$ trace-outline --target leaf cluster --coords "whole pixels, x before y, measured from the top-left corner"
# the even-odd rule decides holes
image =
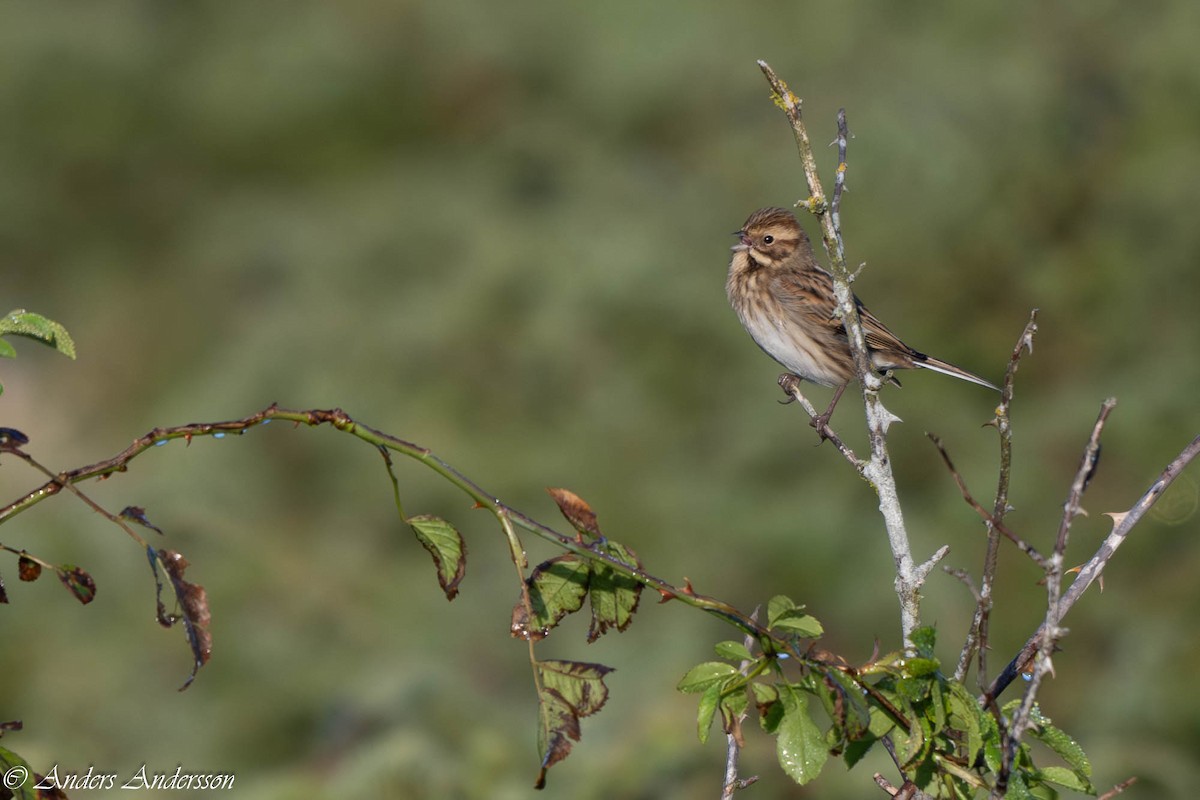
[[[783,653],[754,653],[742,643],[727,640],[715,646],[722,661],[703,662],[689,670],[677,687],[681,692],[699,694],[698,736],[704,742],[718,713],[724,732],[742,744],[742,723],[753,710],[764,733],[775,736],[780,767],[800,785],[815,779],[831,756],[840,756],[851,769],[874,747],[884,746],[906,779],[927,795],[962,800],[999,794],[1012,798],[1054,798],[1058,786],[1094,795],[1090,763],[1077,743],[1037,711],[1030,734],[1059,757],[1064,765],[1037,767],[1028,744],[1021,743],[1010,774],[1003,776],[1002,726],[1019,704],[1018,700],[994,713],[987,711],[962,683],[945,676],[934,653],[935,630],[921,627],[914,637],[915,653],[895,652],[875,658],[856,669],[809,647],[809,657],[791,660]],[[815,639],[821,635],[820,624],[789,599],[779,595],[769,604],[769,631],[798,639]],[[788,660],[798,664],[798,675],[786,668]]]

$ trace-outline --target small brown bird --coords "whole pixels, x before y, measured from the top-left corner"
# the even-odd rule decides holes
[[[850,380],[856,376],[846,330],[838,314],[831,275],[817,263],[809,240],[793,213],[783,208],[765,208],[754,212],[734,235],[740,239],[733,249],[726,288],[728,297],[743,326],[763,351],[800,378],[837,389],[828,409],[813,423],[819,430],[824,426]],[[896,369],[925,368],[998,390],[995,385],[952,364],[921,353],[905,344],[863,306],[862,302],[855,296],[871,363],[880,374]]]

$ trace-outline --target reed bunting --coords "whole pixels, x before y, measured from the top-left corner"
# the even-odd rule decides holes
[[[831,275],[817,263],[809,239],[792,212],[782,208],[764,208],[753,213],[737,233],[726,286],[728,298],[740,321],[759,347],[796,376],[837,390],[828,409],[812,422],[819,431],[825,426],[848,383],[856,376],[846,331],[838,313]],[[952,364],[924,354],[906,345],[862,305],[855,295],[871,364],[881,375],[897,369],[925,368],[998,390],[995,385]],[[888,375],[891,382],[899,386],[899,381]]]

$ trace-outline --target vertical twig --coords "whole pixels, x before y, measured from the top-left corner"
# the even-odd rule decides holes
[[[981,689],[986,685],[988,638],[993,589],[998,559],[1000,532],[998,528],[1007,512],[1012,454],[1012,435],[1010,411],[1015,375],[1023,352],[1032,352],[1034,336],[1037,330],[1038,309],[1034,308],[1013,349],[1003,382],[1001,400],[993,423],[999,433],[999,473],[991,520],[987,524],[987,545],[976,610],[954,674],[955,679],[961,682],[965,680],[973,655],[978,653],[978,668],[976,678]]]
[[[871,367],[863,331],[850,285],[851,277],[846,266],[839,225],[835,225],[818,174],[811,144],[802,118],[801,101],[763,60],[759,65],[773,91],[776,104],[784,111],[792,127],[810,196],[800,204],[816,216],[821,226],[824,247],[829,256],[839,314],[846,329],[866,412],[871,458],[860,471],[876,490],[896,568],[895,588],[901,609],[901,627],[906,648],[912,648],[912,634],[920,624],[920,586],[945,549],[941,550],[925,563],[918,566],[913,558],[886,446],[886,432],[891,423],[898,420],[879,400],[878,395],[882,382]],[[839,177],[844,188],[845,162],[841,132],[844,128],[845,114],[839,116]]]

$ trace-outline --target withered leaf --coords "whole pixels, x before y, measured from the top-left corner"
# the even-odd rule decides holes
[[[602,679],[613,669],[600,664],[566,661],[548,660],[536,664],[540,679],[538,745],[542,761],[534,788],[541,789],[545,786],[547,773],[550,767],[567,757],[575,741],[579,741],[581,734],[580,719],[598,712],[607,700],[608,690]]]
[[[158,617],[161,624],[169,626],[182,619],[194,659],[192,672],[179,690],[187,689],[194,680],[200,667],[207,663],[211,656],[212,639],[209,627],[211,616],[206,593],[203,587],[185,580],[184,574],[189,564],[185,557],[175,551],[163,549],[155,551],[147,547],[147,553],[154,571],[158,592]],[[177,616],[167,615],[161,600],[161,583],[158,579],[157,567],[159,563],[167,574],[173,588],[181,614]]]
[[[568,489],[547,487],[547,491],[555,501],[563,515],[579,534],[585,534],[594,539],[603,539],[597,520],[597,516],[588,503],[576,494]]]
[[[535,640],[543,639],[567,614],[580,610],[587,592],[591,568],[588,560],[574,554],[566,554],[544,562],[536,567],[526,581],[526,590],[514,606],[511,631],[514,637]],[[524,602],[527,595],[530,607]]]
[[[42,569],[41,564],[25,555],[20,555],[18,562],[18,572],[20,580],[28,582],[34,581],[40,576]]]
[[[453,600],[457,595],[459,585],[465,576],[467,549],[462,536],[452,524],[445,520],[431,515],[417,515],[406,520],[422,545],[431,555],[435,564],[439,583],[448,600]]]
[[[76,597],[83,604],[88,604],[94,599],[96,591],[96,585],[91,575],[81,568],[70,564],[64,564],[56,567],[56,572],[60,580]]]

